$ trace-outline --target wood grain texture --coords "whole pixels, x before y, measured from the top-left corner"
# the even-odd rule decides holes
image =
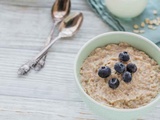
[[[19,66],[35,55],[42,48],[45,41],[52,25],[52,21],[50,15],[50,9],[54,1],[55,0],[0,0],[0,120],[69,120],[102,120],[94,115],[85,105],[78,94],[73,74],[73,64],[76,54],[83,44],[93,37],[99,34],[110,31],[112,30],[98,18],[87,5],[85,0],[72,0],[72,12],[76,12],[81,11],[84,15],[84,21],[82,27],[78,33],[73,38],[65,39],[58,41],[50,50],[45,67],[42,71],[38,72],[32,71],[28,76],[18,77],[16,73]],[[143,117],[144,120],[160,120],[160,104],[153,112]]]

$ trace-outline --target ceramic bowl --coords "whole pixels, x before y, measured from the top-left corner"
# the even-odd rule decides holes
[[[147,4],[148,0],[105,0],[106,6],[111,13],[118,17],[128,19],[135,17],[141,14],[144,10]]]
[[[93,99],[88,95],[85,93],[81,85],[80,78],[80,69],[83,62],[87,57],[95,48],[107,45],[107,44],[116,43],[125,42],[138,49],[143,51],[149,55],[152,58],[158,62],[159,65],[160,63],[160,49],[152,42],[146,38],[136,34],[125,32],[109,32],[111,33],[107,33],[99,35],[88,41],[79,51],[75,60],[74,69],[74,73],[77,86],[78,89],[82,98],[84,101],[95,114],[100,116],[102,118],[109,120],[134,120],[138,118],[146,113],[156,106],[157,103],[160,102],[160,95],[159,95],[149,103],[145,106],[133,109],[120,109],[112,107],[105,106],[99,103]]]

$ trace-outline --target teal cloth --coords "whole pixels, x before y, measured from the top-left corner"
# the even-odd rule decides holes
[[[146,8],[142,14],[137,17],[130,20],[126,20],[118,18],[111,14],[106,7],[105,4],[104,0],[87,0],[89,4],[92,8],[100,17],[105,22],[116,31],[124,31],[133,32],[133,25],[136,24],[140,25],[142,21],[144,21],[145,18],[154,19],[155,17],[154,13],[153,15],[153,10],[157,10],[158,13],[157,16],[160,16],[160,0],[149,0]],[[141,34],[143,36],[149,39],[159,46],[160,48],[160,26],[159,26],[154,30],[148,29],[148,28],[146,25],[144,29],[145,31],[145,33]]]

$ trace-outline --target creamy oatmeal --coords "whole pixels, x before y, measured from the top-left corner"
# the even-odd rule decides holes
[[[133,47],[132,47],[126,43],[122,43],[118,44],[111,44],[101,48],[96,48],[86,59],[82,65],[80,73],[81,75],[81,83],[84,90],[88,95],[98,102],[105,105],[114,107],[119,108],[129,109],[130,108],[137,108],[141,106],[143,106],[150,102],[150,101],[156,97],[160,90],[160,67],[155,60],[154,60],[142,51],[138,50]],[[126,65],[131,62],[137,65],[137,71],[133,74],[132,75],[132,81],[128,83],[125,83],[122,78],[122,75],[117,73],[114,68],[115,63],[119,61],[118,57],[119,53],[124,51],[128,52],[130,56],[130,60],[129,61],[124,63]],[[101,66],[106,66],[110,67],[111,71],[111,75],[108,77],[104,79],[104,78],[99,77],[98,72],[99,68],[103,67]],[[119,86],[115,89],[110,88],[108,84],[108,81],[113,78],[117,78],[120,82]]]

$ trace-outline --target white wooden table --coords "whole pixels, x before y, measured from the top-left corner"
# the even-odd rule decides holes
[[[82,45],[90,39],[95,36],[102,33],[107,32],[112,30],[96,16],[88,6],[85,0],[72,0],[72,12],[80,11],[84,13],[84,22],[82,27],[76,36],[70,39],[61,40],[56,43],[51,49],[47,58],[47,62],[45,67],[42,71],[38,72],[33,71],[27,76],[22,77],[18,77],[16,72],[19,66],[35,55],[41,49],[50,30],[52,23],[50,15],[50,10],[54,0],[0,0],[0,120],[100,120],[98,117],[91,113],[89,109],[87,108],[77,92],[77,91],[73,74],[73,64],[76,54]],[[142,119],[146,120],[160,120],[160,104],[157,108]]]

